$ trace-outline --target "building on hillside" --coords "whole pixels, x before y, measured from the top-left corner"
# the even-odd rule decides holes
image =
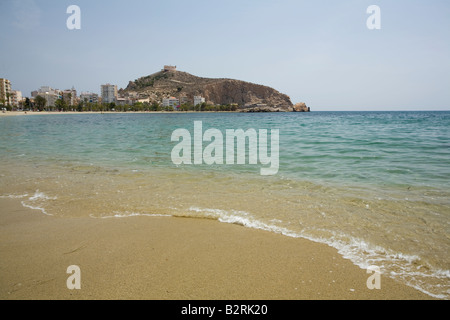
[[[2,78],[0,78],[0,104],[9,105],[11,104],[11,83],[9,80]]]
[[[163,99],[163,107],[173,107],[175,110],[180,104],[180,100],[174,97],[169,97],[171,98],[167,98]]]
[[[166,72],[173,71],[177,71],[177,67],[176,66],[166,65],[165,65],[163,70],[162,71]]]
[[[115,102],[117,106],[123,106],[128,105],[128,99],[123,97],[119,97],[115,100],[117,101]]]
[[[146,98],[140,98],[136,100],[136,102],[141,103],[145,103],[150,104],[150,98],[148,97]]]
[[[189,103],[189,98],[185,95],[184,95],[180,97],[180,103],[181,105]]]
[[[205,98],[201,96],[194,96],[194,106],[195,106],[205,103]]]
[[[118,98],[118,94],[117,85],[106,84],[101,86],[101,92],[102,102],[105,103],[116,103],[116,101]]]

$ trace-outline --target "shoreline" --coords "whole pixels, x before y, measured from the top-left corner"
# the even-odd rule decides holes
[[[0,112],[0,117],[20,116],[37,115],[66,115],[101,114],[194,114],[209,113],[213,114],[242,113],[253,113],[240,110],[238,111],[126,111],[128,112],[120,111],[85,111],[81,112],[75,111],[67,111],[63,112],[55,111],[44,111],[40,112],[36,111],[12,111]],[[301,113],[299,112],[289,112],[277,112],[280,113]],[[271,113],[277,113],[276,111]]]
[[[201,113],[199,112],[190,111],[184,112],[177,111],[172,112],[164,111],[131,111],[127,112],[111,111],[104,111],[106,112],[96,111],[82,112],[72,111],[64,112],[52,111],[34,112],[30,111],[26,112],[20,111],[9,111],[5,113],[0,113],[0,117],[17,116],[40,115],[58,115],[91,114],[167,114],[190,113]],[[209,112],[212,113],[220,113],[218,112]],[[229,113],[231,112],[226,112]],[[239,112],[234,112],[237,113]]]
[[[166,217],[135,217],[108,219],[55,217],[43,215],[40,211],[23,207],[18,199],[0,198],[0,237],[2,245],[0,249],[0,299],[7,300],[75,299],[84,300],[134,299],[157,300],[367,300],[427,300],[433,298],[413,288],[381,275],[381,290],[369,290],[366,285],[369,274],[341,256],[336,249],[304,239],[287,237],[279,234],[203,219]],[[68,290],[66,286],[68,275],[65,270],[72,265],[78,265],[82,272],[82,290]]]

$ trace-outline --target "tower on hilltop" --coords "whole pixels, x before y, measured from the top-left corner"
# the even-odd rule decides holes
[[[165,64],[163,71],[166,72],[173,71],[177,71],[177,67],[176,66],[166,65]]]

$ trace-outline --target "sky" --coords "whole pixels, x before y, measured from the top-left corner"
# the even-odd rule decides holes
[[[86,91],[99,93],[101,84],[111,83],[125,89],[128,82],[161,70],[164,65],[176,65],[179,70],[203,77],[236,79],[266,85],[290,96],[293,103],[304,102],[315,111],[450,110],[450,0],[313,0],[309,1],[293,0],[110,0],[106,1],[70,0],[0,0],[0,76],[11,81],[13,90],[20,90],[26,97],[43,85],[63,90],[74,87],[79,93]],[[71,16],[66,9],[71,5],[77,5],[81,11],[80,30],[67,29],[67,21]],[[371,4],[380,7],[380,29],[370,30],[366,22],[372,15],[366,11]]]

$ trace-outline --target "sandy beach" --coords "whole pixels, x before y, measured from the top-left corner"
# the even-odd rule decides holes
[[[24,208],[17,199],[1,198],[0,203],[0,299],[6,300],[41,299],[139,299],[158,300],[241,299],[245,300],[364,299],[432,299],[427,295],[382,275],[380,290],[369,290],[366,284],[369,274],[341,257],[335,249],[303,239],[295,239],[272,233],[219,222],[211,220],[165,217],[135,217],[106,219],[53,217],[44,215],[40,211]],[[67,268],[72,265],[80,266],[81,273],[81,290],[68,290],[66,283],[68,277]]]
[[[195,114],[202,113],[219,113],[223,114],[228,113],[238,113],[241,111],[222,111],[218,112],[214,111],[178,111],[174,112],[162,111],[126,111],[128,112],[111,111],[99,112],[101,111],[83,112],[70,111],[66,112],[50,111],[34,112],[30,111],[26,112],[22,111],[8,111],[4,113],[0,111],[0,117],[17,116],[42,115],[68,115],[75,114],[80,115],[85,114],[83,115],[96,114],[176,114],[197,113]]]
[[[38,112],[28,111],[27,112],[21,111],[8,111],[4,113],[0,111],[0,117],[14,116],[18,116],[39,115],[60,115],[81,114],[113,114],[118,113],[116,114],[127,113],[151,113],[149,112],[117,112],[113,111],[103,112],[81,112],[71,111],[67,112],[49,111]],[[154,112],[150,112],[153,113],[168,113],[166,112],[161,111],[158,111]]]

